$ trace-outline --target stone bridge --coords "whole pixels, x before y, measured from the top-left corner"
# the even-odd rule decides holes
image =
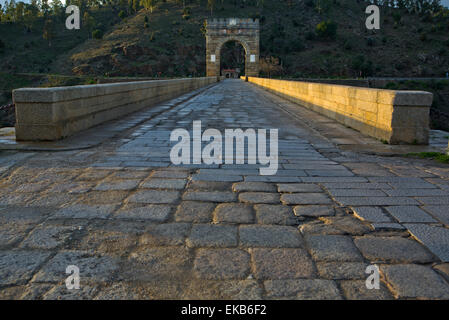
[[[90,89],[82,102],[70,102],[78,96],[63,91],[40,91],[26,104],[27,90],[16,92],[17,111],[34,109],[34,118],[18,119],[26,138],[26,125],[50,125],[54,137],[71,136],[55,142],[17,142],[11,137],[4,137],[0,157],[0,298],[45,299],[313,299],[449,299],[449,166],[432,161],[390,156],[395,147],[355,130],[340,116],[327,112],[326,87],[322,87],[321,101],[279,92],[269,83],[250,78],[248,82],[237,79],[191,86],[185,82],[176,84],[176,97],[163,89],[153,90],[161,99],[151,104],[150,84],[142,82],[140,90],[149,94],[143,98],[130,89],[112,85]],[[192,129],[193,121],[202,121],[202,129],[278,128],[279,167],[275,175],[261,176],[258,164],[173,164],[169,158],[174,142],[170,141],[171,132],[178,128]],[[391,94],[383,100],[394,120],[395,105],[425,113],[426,93],[418,106],[412,98]],[[80,290],[67,290],[65,283],[68,265],[78,266],[81,275]],[[366,288],[366,267],[374,264],[380,269],[380,289]],[[106,95],[119,112],[115,117],[96,104],[95,94]],[[120,102],[123,92],[141,105],[128,114]],[[39,113],[40,106],[52,111],[52,119]],[[422,146],[396,146],[401,150],[422,150]],[[372,99],[367,92],[350,98]],[[419,135],[426,137],[425,118]],[[98,108],[89,108],[88,100]],[[389,151],[388,157],[378,152]],[[394,126],[385,132],[394,132]]]

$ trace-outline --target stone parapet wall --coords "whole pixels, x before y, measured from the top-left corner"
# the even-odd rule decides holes
[[[181,95],[207,85],[217,82],[217,77],[196,78],[169,80],[145,81],[65,87],[45,88],[21,88],[13,91],[13,98],[16,108],[16,139],[24,141],[49,140],[57,140],[94,126],[109,120],[115,119],[138,110]]]
[[[252,77],[248,77],[248,81],[287,99],[308,108],[368,135],[393,144],[428,144],[429,136],[429,112],[433,97],[432,93],[421,91],[401,91],[366,88],[338,85],[296,81],[278,80]]]

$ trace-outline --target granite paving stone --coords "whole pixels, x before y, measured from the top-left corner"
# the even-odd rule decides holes
[[[161,281],[170,280],[170,284],[173,280],[179,281],[185,279],[186,275],[191,272],[193,255],[190,250],[182,246],[170,247],[150,247],[145,245],[137,247],[133,252],[131,252],[127,261],[122,263],[123,270],[120,274],[120,279],[136,282],[137,281]]]
[[[118,270],[118,261],[114,258],[108,256],[96,255],[90,255],[84,251],[60,251],[47,263],[39,270],[33,278],[33,282],[59,282],[67,278],[66,271],[67,266],[74,265],[78,267],[80,271],[80,275],[83,279],[97,282],[104,281],[110,281],[114,279],[115,272]]]
[[[276,249],[256,248],[250,250],[253,266],[253,271],[256,279],[260,279],[264,280],[269,279],[288,279],[309,278],[313,278],[316,272],[313,263],[306,250],[302,249],[288,248]]]
[[[142,188],[155,189],[166,189],[183,190],[187,182],[187,180],[181,179],[176,179],[156,178],[151,178],[151,179],[144,181],[140,187]]]
[[[238,182],[233,185],[233,191],[238,192],[276,192],[276,188],[274,184],[267,183],[263,182]]]
[[[262,225],[248,225],[239,227],[240,244],[245,247],[263,247],[274,248],[303,247],[303,241],[296,228],[288,226]]]
[[[254,220],[254,214],[252,206],[244,204],[236,203],[223,203],[225,204],[220,204],[215,208],[213,221],[216,223],[240,223],[238,224],[252,223]]]
[[[238,249],[199,249],[195,258],[194,269],[196,276],[202,279],[215,279],[219,280],[228,279],[245,279],[250,271],[250,255],[245,251]]]
[[[92,190],[100,191],[119,190],[131,190],[135,189],[138,185],[139,184],[139,180],[124,180],[120,181],[106,181],[101,183]]]
[[[423,207],[423,209],[430,213],[432,216],[439,220],[447,226],[449,227],[449,210],[448,206],[442,205],[440,206],[427,206]]]
[[[202,224],[193,224],[190,235],[187,240],[187,245],[190,247],[233,247],[237,245],[237,227],[233,226],[224,225]]]
[[[405,197],[336,197],[337,201],[344,205],[355,206],[373,206],[394,205],[419,205],[419,202],[413,198]]]
[[[365,273],[366,268],[367,264],[363,262],[319,262],[316,264],[318,272],[320,276],[326,279],[338,280],[361,279],[366,279],[367,275]]]
[[[386,196],[386,193],[381,190],[375,189],[328,189],[328,191],[332,196],[337,197],[382,197]]]
[[[306,242],[312,256],[315,261],[352,262],[363,261],[362,257],[352,240],[350,236],[334,235],[311,235],[306,237]]]
[[[339,283],[342,289],[343,294],[346,299],[353,300],[394,300],[393,296],[382,282],[379,289],[367,289],[366,285],[365,280],[344,280]]]
[[[363,220],[376,223],[388,223],[392,222],[392,219],[387,215],[383,212],[381,207],[353,207],[354,214],[360,219]]]
[[[335,282],[331,280],[315,279],[298,279],[294,280],[268,280],[263,282],[269,297],[279,298],[284,297],[293,298],[301,300],[338,300],[342,299],[341,295]]]
[[[435,261],[435,257],[424,247],[415,240],[398,237],[376,237],[368,236],[366,237],[359,237],[354,240],[355,245],[359,248],[364,257],[370,261],[378,263],[429,263]]]
[[[187,223],[164,223],[166,224],[147,225],[144,232],[139,239],[139,244],[146,246],[177,246],[184,245],[185,240],[191,229],[191,225]]]
[[[449,263],[441,263],[443,264],[434,265],[433,268],[435,270],[447,280],[445,281],[449,281]]]
[[[417,206],[390,206],[385,209],[400,223],[426,222],[431,223],[437,222],[437,221]]]
[[[440,259],[445,262],[449,262],[449,229],[438,226],[433,225],[419,224],[403,224],[409,230],[411,234],[415,237]]]
[[[269,224],[280,225],[294,225],[298,224],[298,220],[293,214],[291,207],[282,205],[260,204],[256,204],[254,207],[256,214],[257,222],[261,224],[266,224],[271,225]]]
[[[326,194],[322,193],[292,193],[290,194],[282,194],[281,199],[282,203],[285,204],[305,204],[303,205],[312,204],[331,204],[332,202],[331,200]]]
[[[261,203],[276,204],[280,202],[279,198],[279,194],[275,193],[259,192],[244,192],[239,194],[239,199],[241,202],[250,203]]]
[[[449,196],[443,196],[435,197],[431,196],[433,197],[416,197],[416,199],[420,202],[425,205],[449,205]]]
[[[304,192],[317,193],[322,192],[322,190],[318,185],[314,184],[304,184],[293,183],[289,184],[278,184],[278,192],[295,193],[306,193]]]
[[[104,219],[108,218],[117,207],[116,205],[97,205],[77,204],[64,207],[54,213],[51,217],[53,219],[69,218],[82,219],[97,219],[99,218]]]
[[[175,220],[179,222],[205,223],[212,222],[212,217],[213,211],[216,205],[217,204],[209,202],[187,201],[182,201],[179,205],[176,210],[175,216]]]
[[[0,285],[8,285],[26,283],[51,254],[50,252],[38,251],[2,251],[0,254]]]
[[[217,191],[187,191],[183,196],[183,200],[201,201],[218,202],[232,202],[236,201],[236,196],[235,194],[231,192]]]
[[[175,203],[181,198],[180,192],[176,191],[152,190],[138,190],[128,198],[127,201],[133,203],[161,204],[168,204]]]
[[[314,217],[327,216],[331,216],[335,215],[335,210],[333,206],[327,205],[300,205],[294,207],[294,214],[299,217]]]
[[[169,205],[156,205],[150,204],[145,206],[137,207],[130,207],[126,206],[117,211],[112,217],[117,219],[136,220],[142,220],[158,222],[163,222],[168,220],[172,209]]]
[[[443,280],[444,279],[429,267],[415,264],[402,264],[400,265],[387,265],[381,266],[381,271],[385,276],[388,282],[392,285],[395,295],[399,298],[416,298],[439,299],[449,299],[449,284]]]

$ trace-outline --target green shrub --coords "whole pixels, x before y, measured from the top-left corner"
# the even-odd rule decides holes
[[[449,163],[449,155],[443,153],[435,152],[422,152],[420,153],[410,153],[405,155],[405,156],[410,157],[416,157],[424,159],[432,159],[442,163]]]
[[[373,47],[375,44],[375,39],[373,38],[366,38],[366,45],[369,47]]]
[[[371,76],[373,73],[374,68],[373,65],[372,61],[365,61],[365,56],[361,55],[359,55],[354,58],[353,59],[351,64],[352,68],[358,72],[360,76],[366,77],[367,76]]]
[[[125,11],[121,10],[118,15],[120,19],[124,19],[126,16],[126,15]]]
[[[99,29],[97,29],[92,32],[92,37],[95,39],[101,39],[103,36],[103,31]]]
[[[315,38],[316,37],[314,32],[310,31],[308,31],[305,36],[306,40],[314,40]]]
[[[291,47],[293,51],[301,51],[305,49],[304,40],[302,38],[298,38],[291,43]]]
[[[395,10],[392,14],[392,15],[394,22],[396,25],[400,23],[401,19],[401,15],[400,12],[396,11]]]
[[[351,42],[348,38],[347,40],[345,40],[343,44],[343,48],[346,50],[351,50],[353,49],[353,45],[352,40]]]
[[[323,21],[319,23],[316,27],[316,31],[317,35],[321,38],[325,38],[334,39],[336,38],[337,30],[337,24],[330,20],[326,20],[328,21]]]
[[[259,13],[254,13],[250,15],[250,18],[254,20],[256,19],[260,19],[261,17]]]
[[[385,85],[385,89],[393,90],[397,90],[399,87],[397,83],[393,82],[390,82]]]
[[[191,8],[189,7],[185,7],[183,10],[182,17],[183,19],[188,20],[190,17],[191,12]]]

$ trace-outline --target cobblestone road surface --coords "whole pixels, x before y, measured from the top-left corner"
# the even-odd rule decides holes
[[[228,80],[211,87],[180,105],[165,103],[166,111],[142,123],[145,112],[133,114],[125,121],[140,124],[95,148],[66,152],[0,152],[0,297],[4,299],[301,299],[401,299],[414,298],[449,299],[449,167],[432,162],[343,152],[284,112],[277,105],[278,98],[239,80]],[[279,128],[279,170],[275,176],[259,176],[258,165],[205,165],[173,166],[168,155],[174,143],[169,141],[171,131],[178,127],[191,129],[193,120],[201,120],[203,128],[216,128],[223,133],[225,128]],[[372,264],[378,264],[381,276],[380,290],[367,290],[365,268]],[[65,284],[66,268],[75,264],[80,270],[80,290],[67,290]]]

